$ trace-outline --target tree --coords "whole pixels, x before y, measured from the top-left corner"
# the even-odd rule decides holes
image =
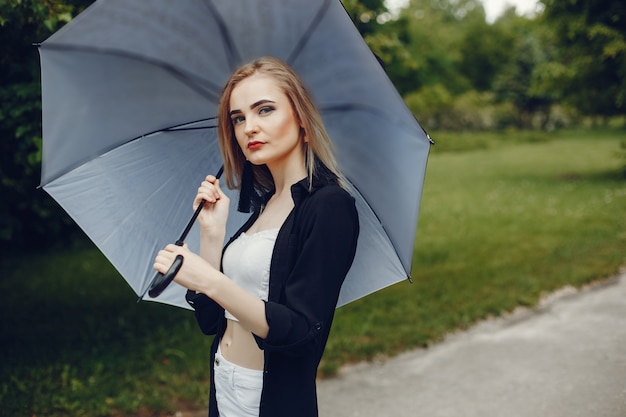
[[[402,95],[415,91],[426,86],[440,85],[454,95],[465,92],[473,86],[459,69],[463,58],[461,50],[465,29],[475,21],[485,21],[485,14],[481,3],[477,0],[413,0],[401,14],[399,19],[388,26],[389,30],[396,33],[399,41],[405,45],[405,53],[409,55],[401,61],[406,65],[397,70],[396,84]]]
[[[383,24],[378,31],[364,36],[365,40],[372,50],[380,59],[384,64],[387,73],[397,89],[403,95],[415,89],[416,84],[419,84],[418,75],[421,68],[421,64],[409,47],[410,43],[408,32],[409,22],[404,16],[399,19]]]
[[[366,36],[377,31],[380,27],[380,16],[381,16],[388,12],[383,0],[343,0],[342,3],[352,20],[362,36]]]
[[[406,48],[406,39],[405,20],[393,20],[389,11],[382,0],[343,0],[342,2],[346,10],[365,41],[384,67],[388,75],[399,91],[406,91],[405,82],[408,73],[415,71],[416,65]]]
[[[584,114],[609,116],[626,113],[626,4],[621,0],[541,0],[545,7],[543,18],[546,24],[553,28],[561,54],[558,63],[554,63],[545,69],[550,76],[544,79],[544,88],[549,88],[559,92],[562,97]]]
[[[510,26],[497,22],[491,26],[484,20],[473,20],[468,26],[460,45],[461,59],[459,69],[471,83],[473,87],[479,91],[486,91],[491,90],[496,75],[500,73],[513,58],[513,48],[515,44],[516,37]]]
[[[56,203],[43,192],[35,190],[39,182],[41,157],[41,106],[39,65],[37,51],[33,43],[42,41],[62,25],[70,20],[73,14],[91,1],[85,1],[72,3],[47,0],[0,0],[0,60],[0,115],[0,188],[2,196],[0,203],[0,245],[2,249],[45,245],[53,233],[56,240],[61,231],[67,231],[73,224]]]
[[[558,96],[551,91],[540,86],[544,77],[544,66],[554,59],[555,51],[550,31],[539,25],[536,20],[532,20],[512,14],[506,14],[495,24],[507,28],[512,35],[508,59],[500,69],[493,83],[493,89],[499,102],[508,102],[513,104],[516,110],[517,126],[521,128],[532,128],[534,119],[538,117],[540,121],[540,127],[545,130],[550,120],[551,108]]]

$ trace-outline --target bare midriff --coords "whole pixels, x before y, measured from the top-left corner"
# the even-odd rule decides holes
[[[221,353],[226,360],[244,368],[259,370],[263,370],[264,366],[264,355],[262,350],[258,346],[252,333],[236,321],[228,319],[225,332],[220,342]]]

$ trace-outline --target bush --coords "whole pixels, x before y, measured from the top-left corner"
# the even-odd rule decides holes
[[[512,101],[499,101],[494,93],[471,90],[455,96],[441,84],[424,87],[405,96],[405,101],[410,110],[414,113],[424,128],[428,130],[461,131],[465,130],[478,131],[503,130],[520,127],[520,111]],[[528,119],[527,128],[537,130],[552,131],[566,127],[575,126],[580,119],[575,110],[558,104],[554,104],[549,107],[549,111],[537,111],[526,115]]]
[[[407,105],[427,130],[438,130],[455,131],[468,130],[481,131],[497,129],[504,129],[515,125],[517,119],[515,107],[510,103],[496,103],[493,93],[471,90],[455,97],[441,84],[432,86],[427,86],[417,91],[408,94],[405,98]]]
[[[405,101],[410,110],[415,114],[425,129],[429,130],[440,129],[444,118],[449,114],[453,104],[453,98],[451,93],[442,84],[436,84],[423,87],[420,90],[406,94]]]

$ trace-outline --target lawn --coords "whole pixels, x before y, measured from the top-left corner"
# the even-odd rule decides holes
[[[426,347],[441,340],[448,332],[467,327],[481,319],[502,314],[519,306],[533,306],[542,295],[567,285],[579,286],[615,274],[626,262],[626,182],[619,145],[626,140],[624,130],[572,130],[547,134],[520,132],[477,134],[433,134],[436,143],[429,160],[415,248],[412,276],[414,283],[402,282],[338,310],[319,376],[333,375],[343,364],[386,357],[414,347]],[[208,349],[211,339],[201,335],[190,311],[151,303],[135,303],[136,296],[92,244],[83,242],[64,250],[0,260],[4,274],[0,283],[0,318],[2,366],[0,373],[0,408],[5,416],[102,416],[167,415],[177,410],[204,408],[208,398]]]

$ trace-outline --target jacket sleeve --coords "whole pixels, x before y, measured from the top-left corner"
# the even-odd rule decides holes
[[[297,228],[298,235],[291,238],[298,249],[286,282],[278,302],[268,301],[265,307],[266,318],[269,325],[269,331],[266,339],[256,338],[260,348],[270,351],[274,350],[297,355],[307,354],[311,349],[317,349],[319,337],[329,331],[342,284],[354,258],[359,230],[358,216],[354,199],[344,190],[338,187],[324,187],[312,195],[305,208],[299,213],[296,221],[302,225]]]
[[[194,310],[196,320],[202,332],[206,335],[213,335],[217,333],[218,322],[221,316],[223,316],[223,310],[220,305],[205,295],[197,293],[194,291],[188,290],[186,294],[186,299],[188,303]]]

